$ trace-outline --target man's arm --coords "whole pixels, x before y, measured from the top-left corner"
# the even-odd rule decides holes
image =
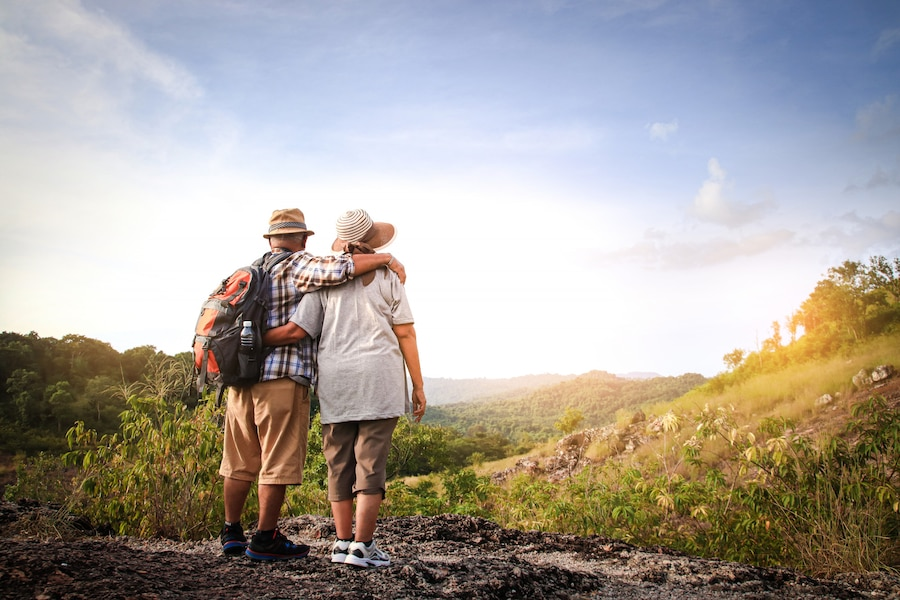
[[[402,284],[405,283],[406,277],[405,268],[398,260],[388,253],[377,253],[373,254],[353,254],[352,258],[354,265],[354,274],[358,276],[376,269],[382,266],[386,266],[397,274]]]
[[[298,325],[289,321],[287,324],[270,329],[265,332],[263,338],[263,344],[266,346],[274,346],[287,345],[295,343],[307,336],[307,332]]]
[[[412,323],[392,326],[397,338],[413,384],[412,398],[413,408],[413,413],[416,422],[420,422],[426,408],[426,401],[417,345],[416,334]]]

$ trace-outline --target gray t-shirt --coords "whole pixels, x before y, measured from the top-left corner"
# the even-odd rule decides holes
[[[367,286],[363,275],[338,286],[324,288],[305,295],[291,319],[312,337],[318,337],[318,383],[316,391],[320,404],[322,424],[390,418],[403,415],[407,404],[406,373],[397,337],[391,328],[395,325],[413,323],[413,316],[406,297],[405,289],[394,272],[380,267],[374,273],[374,278]]]

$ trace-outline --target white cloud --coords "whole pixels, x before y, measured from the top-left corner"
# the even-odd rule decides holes
[[[657,122],[646,125],[646,129],[649,131],[650,139],[655,140],[667,141],[669,137],[677,132],[679,128],[679,124],[677,119],[667,123]]]
[[[872,190],[889,187],[900,187],[900,158],[898,158],[897,164],[889,169],[885,169],[879,165],[869,177],[864,184],[860,185],[856,184],[852,184],[846,187],[844,191],[849,192],[863,190]]]
[[[552,15],[563,11],[575,9],[585,9],[605,20],[612,20],[635,13],[652,11],[667,3],[669,0],[605,0],[601,2],[586,3],[581,0],[536,0],[536,5],[542,12]]]
[[[882,139],[900,136],[900,108],[898,104],[896,95],[889,95],[882,100],[873,102],[859,110],[856,115],[857,135],[864,139]]]
[[[731,185],[724,170],[716,158],[711,158],[708,162],[709,177],[704,182],[695,197],[689,213],[701,221],[725,226],[731,228],[742,226],[759,220],[771,207],[770,202],[760,202],[752,204],[744,204],[732,201],[727,196],[727,192]]]
[[[640,264],[655,269],[692,269],[727,263],[745,257],[760,255],[777,249],[794,241],[796,237],[795,233],[786,229],[776,229],[742,237],[728,238],[719,236],[709,239],[697,241],[678,241],[656,230],[648,230],[642,241],[624,250],[594,256],[607,265],[623,260]]]
[[[373,132],[363,135],[356,131],[335,134],[335,139],[357,146],[382,146],[405,147],[421,150],[461,153],[474,153],[551,154],[561,154],[584,151],[595,145],[600,135],[589,129],[581,127],[551,127],[492,131],[462,126],[455,128],[435,127],[427,127]]]
[[[855,256],[866,254],[878,253],[895,256],[900,255],[900,212],[891,210],[877,217],[866,217],[860,216],[854,212],[843,215],[841,223],[827,228],[821,235],[821,243],[828,246],[839,247],[845,252]]]
[[[148,91],[167,101],[192,102],[202,96],[203,90],[193,75],[175,61],[151,49],[124,26],[97,12],[89,10],[76,0],[31,0],[27,2],[3,3],[0,11],[0,77],[16,84],[6,86],[0,102],[0,114],[10,123],[20,126],[31,123],[46,127],[63,125],[81,130],[93,135],[108,133],[123,134],[133,128],[135,120],[128,117],[130,112],[141,111],[141,121],[148,122],[148,108],[157,111],[165,110],[166,104],[159,102],[148,103],[141,95]]]
[[[896,44],[900,43],[900,28],[891,29],[883,31],[879,36],[875,46],[874,53],[876,57],[885,53]]]

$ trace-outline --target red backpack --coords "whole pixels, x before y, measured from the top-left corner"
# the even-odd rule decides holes
[[[214,290],[203,304],[196,324],[193,342],[194,371],[197,378],[198,399],[202,397],[208,385],[217,389],[216,402],[220,403],[226,387],[231,386],[243,387],[258,383],[266,352],[262,344],[262,335],[267,325],[271,285],[270,272],[273,266],[290,256],[290,252],[268,253],[248,266],[237,269]],[[241,332],[245,321],[251,321],[253,345],[241,348]]]

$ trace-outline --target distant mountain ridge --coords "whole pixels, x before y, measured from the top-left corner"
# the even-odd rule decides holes
[[[641,380],[648,379],[652,379],[662,377],[659,373],[651,372],[627,372],[629,373],[616,374],[617,377],[624,379]]]
[[[482,395],[489,386],[484,385],[488,380],[470,380],[471,399],[430,406],[422,423],[445,426],[464,433],[474,426],[499,433],[511,440],[526,434],[535,439],[547,439],[557,434],[553,424],[564,415],[568,407],[575,410],[583,417],[583,427],[601,426],[615,420],[617,410],[633,411],[643,405],[669,401],[708,381],[702,375],[689,373],[676,377],[661,377],[631,378],[614,375],[603,371],[593,371],[574,377],[565,377],[560,381],[527,389],[515,387],[507,381],[505,391],[491,396]],[[449,389],[448,397],[459,397],[459,391],[453,392],[454,380],[444,380],[444,386]],[[535,383],[539,380],[526,380],[517,383]]]
[[[425,389],[429,405],[434,406],[467,402],[485,399],[499,399],[520,396],[537,389],[575,379],[581,375],[540,374],[521,376],[510,378],[477,378],[461,379],[424,377]],[[616,375],[616,377],[632,380],[642,380],[662,377],[655,372],[630,372]]]
[[[578,375],[541,374],[543,375],[529,375],[502,379],[473,378],[468,379],[432,378],[425,377],[424,382],[427,399],[430,406],[470,402],[481,399],[513,397],[523,395],[535,389],[575,379]]]

